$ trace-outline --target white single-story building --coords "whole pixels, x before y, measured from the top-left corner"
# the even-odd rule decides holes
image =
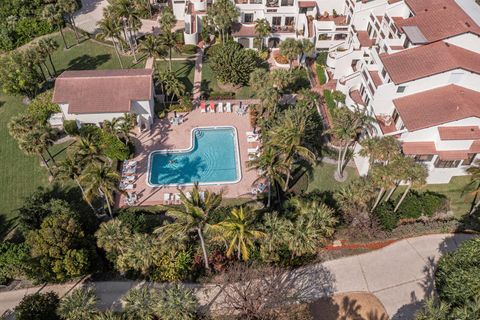
[[[65,120],[75,120],[78,126],[85,124],[101,125],[103,121],[121,117],[126,113],[135,114],[137,118],[137,123],[140,129],[149,129],[153,123],[154,115],[154,89],[152,76],[153,69],[129,69],[127,70],[97,70],[75,71],[65,71],[56,79],[52,102],[59,104]]]

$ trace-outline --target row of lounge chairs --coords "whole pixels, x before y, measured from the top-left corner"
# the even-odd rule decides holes
[[[137,179],[136,178],[137,161],[127,160],[123,162],[122,171],[122,179],[119,185],[119,189],[124,191],[133,190],[134,186],[133,182]],[[128,192],[128,196],[125,199],[125,204],[130,206],[135,204],[137,200],[136,194]]]
[[[178,204],[182,203],[181,202],[181,200],[180,193],[164,193],[164,201],[163,201],[165,205]],[[201,199],[205,199],[205,194],[203,191],[198,193]],[[191,194],[190,192],[186,192],[185,194],[187,198],[191,199]]]
[[[221,113],[225,112],[228,113],[232,113],[235,108],[235,105],[234,105],[230,102],[225,103],[225,105],[222,101],[217,104],[216,104],[212,102],[208,104],[204,102],[203,101],[200,105],[200,109],[202,113]],[[235,112],[240,115],[245,115],[248,107],[249,106],[240,104]]]

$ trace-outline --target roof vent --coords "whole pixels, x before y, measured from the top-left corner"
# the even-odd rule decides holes
[[[448,8],[445,6],[443,6],[443,9],[446,10]]]
[[[472,26],[467,22],[465,22],[465,25],[469,28]]]

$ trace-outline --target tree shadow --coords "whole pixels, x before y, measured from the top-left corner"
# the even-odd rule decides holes
[[[74,70],[91,70],[96,69],[107,62],[112,58],[111,54],[103,54],[95,56],[87,55],[89,54],[85,54],[69,61],[67,69]]]
[[[211,87],[211,81],[204,79],[201,80],[200,89],[201,93],[203,98],[206,99],[210,96],[213,91],[213,90]]]
[[[190,72],[194,69],[195,65],[195,61],[191,60],[184,60],[186,61],[181,61],[183,65],[178,69],[174,72],[179,80],[185,85],[186,91],[191,93],[193,90],[194,85],[190,78],[189,79]]]

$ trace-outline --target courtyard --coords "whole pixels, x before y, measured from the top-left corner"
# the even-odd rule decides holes
[[[177,125],[169,121],[175,115],[170,112],[166,118],[157,119],[151,130],[142,132],[134,137],[136,154],[132,160],[136,163],[136,170],[135,179],[131,181],[132,189],[126,190],[130,195],[135,194],[137,199],[135,204],[140,206],[164,204],[165,194],[175,194],[179,192],[176,186],[153,186],[148,183],[149,165],[149,155],[153,152],[159,150],[168,150],[189,149],[192,143],[192,129],[200,127],[233,127],[237,130],[240,174],[238,182],[223,184],[209,184],[208,189],[214,192],[223,192],[224,198],[251,198],[255,180],[258,178],[256,171],[247,169],[248,149],[258,147],[258,142],[247,142],[247,132],[254,131],[250,124],[248,114],[240,115],[236,113],[239,101],[231,102],[234,107],[233,112],[212,113],[208,112],[203,113],[199,108],[187,113],[177,113],[177,116],[182,116],[183,122]],[[118,203],[119,207],[125,205],[126,195],[121,195]],[[187,192],[191,189],[191,186],[178,186],[182,191]]]

